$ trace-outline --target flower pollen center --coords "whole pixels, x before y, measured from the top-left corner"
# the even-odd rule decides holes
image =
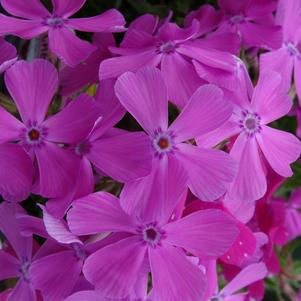
[[[169,131],[165,132],[163,132],[161,128],[154,132],[154,135],[152,139],[152,144],[155,155],[156,156],[160,158],[164,155],[168,153],[172,153],[176,148],[174,140],[175,137],[173,133]]]
[[[255,134],[260,132],[262,128],[261,127],[261,117],[256,113],[252,113],[247,111],[243,111],[242,114],[242,118],[243,119],[239,120],[239,124],[240,128],[242,128],[249,137],[253,137]]]
[[[243,22],[245,18],[244,15],[240,14],[236,15],[234,15],[234,16],[230,18],[230,22],[234,24],[238,24]]]
[[[63,18],[53,16],[51,17],[46,19],[46,24],[51,27],[61,27],[65,22]]]
[[[157,237],[157,233],[154,229],[150,228],[151,229],[147,229],[145,232],[147,239],[151,241],[155,241]]]
[[[33,129],[28,132],[28,136],[31,141],[37,141],[40,137],[40,133],[37,129]]]
[[[167,138],[161,137],[163,138],[160,138],[158,142],[158,146],[163,150],[168,148],[169,146],[169,140]]]
[[[27,258],[23,258],[23,259],[19,268],[20,273],[21,273],[23,278],[26,282],[30,282],[29,269],[31,264],[29,260]]]
[[[157,226],[157,223],[151,223],[141,227],[138,231],[141,235],[143,242],[147,244],[149,246],[154,248],[159,245],[160,245],[161,241],[164,236],[164,232]]]
[[[163,53],[168,53],[173,52],[176,47],[176,46],[175,42],[171,41],[167,41],[169,42],[162,43],[159,48],[160,52]]]
[[[253,118],[248,118],[245,122],[245,126],[248,128],[246,129],[253,130],[256,128],[256,120]]]

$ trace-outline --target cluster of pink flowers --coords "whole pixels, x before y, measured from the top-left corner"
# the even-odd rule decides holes
[[[301,101],[301,2],[297,0],[218,0],[219,10],[205,4],[187,15],[182,28],[171,21],[171,15],[162,20],[150,14],[142,15],[126,27],[123,15],[114,8],[92,18],[71,18],[84,4],[86,0],[52,0],[53,11],[49,12],[39,0],[2,0],[1,4],[7,14],[0,14],[0,68],[8,95],[12,100],[17,113],[13,114],[0,106],[0,193],[3,200],[0,205],[0,230],[2,241],[0,245],[0,280],[17,279],[14,286],[0,292],[0,300],[21,301],[239,301],[263,300],[264,280],[280,272],[280,265],[273,246],[282,246],[301,235],[301,188],[294,191],[288,200],[272,196],[285,179],[293,175],[291,164],[300,158],[301,143],[295,135],[275,128],[273,122],[284,116],[296,114],[301,125],[301,108],[289,97],[295,92]],[[8,34],[28,40],[38,38],[46,40],[51,57],[18,60],[16,48],[4,39]],[[26,212],[22,206],[31,194],[40,195],[39,217]],[[251,56],[259,72],[258,82],[253,86],[244,59]],[[104,176],[123,189],[112,194],[107,186],[98,185]],[[115,126],[125,118],[130,119],[139,131]],[[75,31],[94,33],[93,42],[87,42],[76,36]],[[113,37],[113,32],[125,32],[121,43],[117,47]],[[219,289],[220,277],[227,283]]]

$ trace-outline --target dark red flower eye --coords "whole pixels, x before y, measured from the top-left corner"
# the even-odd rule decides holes
[[[38,130],[34,129],[32,129],[32,130],[28,132],[28,138],[29,136],[30,140],[35,141],[39,139],[40,137],[40,132]]]
[[[159,142],[158,140],[158,145],[161,149],[165,149],[169,147],[169,140],[165,138],[160,138]]]

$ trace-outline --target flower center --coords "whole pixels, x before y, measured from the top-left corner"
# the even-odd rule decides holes
[[[35,122],[29,122],[29,123],[26,129],[22,130],[21,135],[21,141],[23,144],[23,146],[28,148],[29,149],[32,147],[37,147],[42,145],[44,140],[47,135],[47,131],[46,128],[40,126]]]
[[[23,278],[26,282],[29,282],[30,280],[29,273],[29,269],[31,264],[29,260],[27,258],[23,258],[21,264],[19,268],[20,273],[22,274]]]
[[[62,26],[65,22],[66,21],[62,18],[53,16],[51,17],[46,19],[46,24],[51,27],[62,27]]]
[[[40,132],[36,129],[32,129],[28,132],[28,136],[31,141],[37,141],[40,137]]]
[[[159,156],[160,159],[164,154],[171,152],[172,152],[176,149],[174,141],[174,136],[172,132],[164,132],[160,129],[159,128],[156,132],[155,130],[154,136],[152,140],[152,144],[154,152],[155,152],[155,156]]]
[[[300,53],[297,47],[291,42],[286,42],[285,45],[288,51],[291,56],[300,56]]]
[[[141,227],[138,231],[140,234],[141,232],[142,239],[145,243],[154,248],[159,245],[160,245],[161,241],[164,236],[164,232],[157,226],[157,223],[151,223]]]
[[[82,156],[86,155],[90,151],[91,145],[88,141],[85,141],[77,145],[74,149],[74,150],[77,155]]]
[[[244,15],[240,14],[236,15],[234,15],[234,16],[230,18],[230,22],[234,24],[238,24],[243,22],[245,18]]]
[[[253,136],[261,131],[261,120],[260,116],[256,113],[252,113],[247,111],[243,111],[242,114],[242,118],[243,119],[239,120],[239,126],[246,132],[248,136],[252,137]]]
[[[168,53],[173,52],[176,47],[176,45],[174,41],[167,41],[169,42],[162,43],[159,47],[159,51],[162,53]]]

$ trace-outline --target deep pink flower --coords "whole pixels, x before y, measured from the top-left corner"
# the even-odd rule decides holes
[[[66,66],[61,70],[59,74],[60,88],[60,94],[64,96],[68,96],[78,91],[85,86],[90,85],[96,83],[99,79],[98,75],[99,71],[99,65],[103,60],[108,58],[112,56],[112,55],[108,48],[110,46],[115,46],[114,36],[110,33],[97,33],[93,35],[93,43],[97,48],[88,58],[84,63],[80,64],[75,67]]]
[[[72,152],[76,154],[80,161],[74,185],[69,190],[67,194],[59,198],[52,199],[47,202],[47,207],[52,214],[58,217],[62,217],[66,212],[72,201],[93,192],[95,183],[93,168],[108,176],[120,182],[132,181],[148,175],[151,171],[151,161],[152,157],[151,148],[151,143],[147,136],[144,132],[130,132],[123,130],[114,129],[113,127],[125,115],[125,110],[121,105],[114,93],[114,88],[115,80],[114,79],[103,80],[96,91],[95,100],[97,104],[97,110],[100,117],[96,121],[90,131],[86,136],[78,136],[79,139],[73,142],[71,146]]]
[[[222,91],[214,85],[204,85],[195,92],[180,114],[172,124],[168,127],[168,103],[167,92],[161,72],[155,68],[148,67],[135,73],[128,72],[118,78],[115,88],[116,94],[123,106],[132,114],[149,136],[152,145],[153,161],[152,173],[147,177],[126,183],[121,196],[122,205],[127,212],[135,211],[145,217],[151,212],[148,208],[161,207],[160,214],[167,216],[171,214],[170,210],[174,205],[161,202],[142,204],[142,195],[160,194],[164,190],[174,189],[168,187],[166,182],[168,178],[174,179],[172,186],[177,186],[180,194],[184,193],[188,186],[193,193],[201,199],[207,201],[216,199],[226,192],[226,186],[235,178],[236,168],[235,163],[228,154],[221,151],[202,148],[185,142],[200,134],[204,134],[221,125],[228,119],[232,111],[231,105],[224,100]],[[152,187],[158,187],[155,191]],[[127,203],[123,200],[131,200]]]
[[[79,158],[63,145],[73,143],[86,136],[92,128],[95,121],[99,115],[96,104],[90,96],[83,94],[69,104],[68,106],[58,113],[48,118],[46,116],[51,101],[57,89],[58,81],[58,76],[56,70],[53,65],[44,60],[37,59],[29,63],[22,61],[18,62],[5,73],[5,83],[19,111],[22,121],[22,123],[4,110],[1,110],[0,118],[2,133],[0,138],[13,142],[19,142],[23,147],[36,162],[38,168],[37,175],[33,191],[46,197],[55,197],[64,195],[69,192],[74,183],[74,179],[77,173]],[[20,182],[23,178],[17,177],[19,175],[13,166],[6,169],[11,172],[11,176],[16,176],[16,180]],[[25,156],[20,154],[19,160]],[[11,159],[8,154],[7,158]]]
[[[254,255],[256,248],[256,240],[255,236],[249,228],[241,222],[237,220],[235,216],[231,215],[221,202],[204,202],[199,200],[195,200],[195,201],[189,204],[184,211],[184,216],[200,210],[213,209],[218,209],[223,211],[228,214],[229,218],[233,218],[239,231],[239,233],[230,249],[223,255],[220,259],[228,264],[239,266],[243,266],[246,261]]]
[[[248,300],[247,297],[249,293],[245,292],[239,293],[240,290],[248,286],[253,283],[266,277],[267,273],[266,267],[264,263],[254,263],[256,264],[251,264],[240,271],[226,286],[217,293],[212,296],[212,299],[229,301]],[[218,285],[216,282],[216,290]]]
[[[230,120],[215,131],[201,136],[197,141],[199,145],[203,146],[211,147],[228,138],[238,135],[232,148],[230,154],[239,162],[239,170],[235,181],[230,185],[229,192],[232,199],[255,200],[261,198],[267,190],[267,185],[266,176],[267,168],[263,165],[268,164],[275,172],[283,177],[289,177],[293,174],[290,165],[299,158],[301,150],[301,143],[295,136],[289,133],[272,128],[267,125],[285,115],[289,112],[292,105],[292,101],[286,94],[281,87],[281,78],[279,74],[272,71],[262,73],[256,86],[253,90],[248,74],[242,65],[242,69],[238,72],[241,84],[234,94],[226,95],[234,104],[234,112]]]
[[[218,0],[218,3],[224,15],[224,17],[219,26],[218,31],[225,32],[235,32],[240,35],[242,44],[246,47],[262,47],[268,49],[278,48],[281,44],[282,35],[281,34],[281,27],[274,25],[274,18],[272,13],[276,10],[276,2],[273,0]]]
[[[301,47],[301,37],[296,29],[300,26],[301,18],[301,5],[300,1],[289,0],[285,1],[279,0],[278,14],[283,16],[278,18],[279,25],[281,23],[283,30],[283,36],[282,45],[279,45],[278,49],[261,55],[260,58],[260,62],[262,70],[273,70],[279,73],[282,77],[282,82],[283,88],[287,91],[290,89],[292,81],[293,71],[294,73],[294,80],[300,103],[301,93],[301,53],[300,55]]]
[[[125,21],[123,17],[117,10],[113,9],[109,10],[102,14],[91,18],[69,18],[74,14],[83,6],[86,0],[74,0],[70,1],[56,0],[52,0],[53,10],[51,13],[45,8],[41,2],[37,0],[33,1],[13,0],[4,0],[0,2],[4,9],[11,14],[19,18],[9,17],[0,13],[0,35],[13,34],[25,39],[30,39],[41,34],[48,32],[50,50],[63,60],[67,65],[74,66],[83,61],[97,48],[87,42],[76,37],[72,30],[77,30],[87,32],[117,32],[124,31],[124,27]]]
[[[149,263],[152,276],[153,289],[152,293],[155,301],[165,301],[184,300],[199,301],[204,292],[206,281],[204,275],[199,268],[186,258],[184,250],[199,257],[212,258],[217,258],[227,251],[237,236],[237,229],[234,222],[220,210],[206,210],[197,212],[175,221],[169,221],[170,216],[162,218],[161,214],[155,210],[149,215],[155,217],[151,220],[138,218],[134,215],[127,215],[120,206],[119,201],[115,196],[102,192],[98,192],[75,201],[72,208],[68,213],[67,218],[68,224],[72,232],[78,235],[87,235],[105,232],[128,232],[128,237],[99,250],[94,253],[87,258],[83,268],[83,272],[87,280],[94,284],[101,295],[110,298],[125,298],[132,292],[140,271],[146,258]],[[172,199],[177,196],[177,187],[173,187],[173,192],[168,195],[162,195],[160,199],[154,198],[151,202],[168,202],[162,198]],[[177,203],[176,199],[172,201],[173,205]]]
[[[204,82],[196,72],[192,61],[197,60],[206,72],[202,73],[203,78],[211,82],[216,78],[219,78],[219,70],[226,76],[233,79],[232,74],[236,63],[234,58],[231,54],[217,50],[223,43],[225,46],[224,39],[213,38],[194,40],[199,36],[200,25],[198,21],[194,20],[190,26],[183,29],[174,23],[166,23],[158,25],[158,21],[154,16],[144,15],[133,22],[125,35],[120,48],[110,48],[112,52],[121,56],[104,60],[100,65],[99,75],[100,80],[119,76],[125,72],[130,71],[136,71],[141,68],[148,66],[158,67],[160,68],[167,87],[168,97],[178,107],[183,108],[197,88]],[[231,46],[234,42],[229,38],[226,43]]]

